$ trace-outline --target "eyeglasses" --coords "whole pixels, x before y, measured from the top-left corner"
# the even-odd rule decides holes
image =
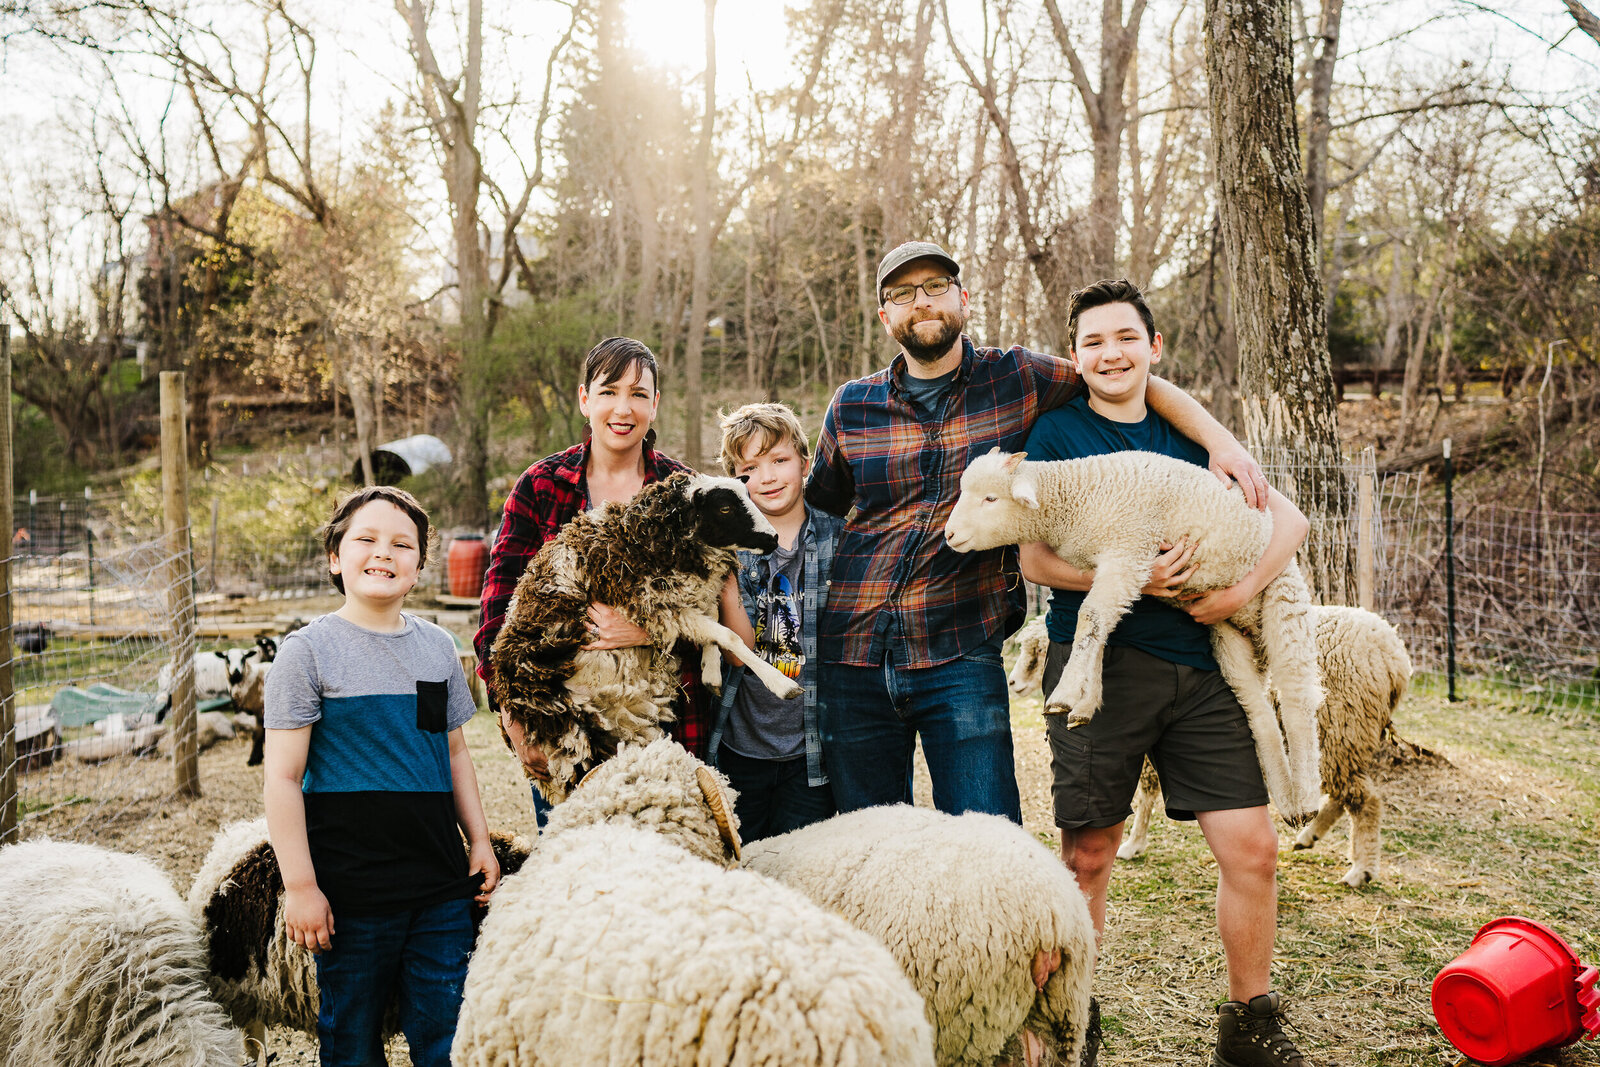
[[[900,305],[909,304],[915,297],[916,291],[920,288],[924,294],[930,298],[936,298],[945,294],[956,282],[955,278],[948,276],[936,276],[916,285],[908,284],[896,286],[885,291],[883,297],[885,302]]]

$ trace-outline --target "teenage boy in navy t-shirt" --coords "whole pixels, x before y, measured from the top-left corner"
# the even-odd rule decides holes
[[[1270,491],[1274,536],[1257,567],[1237,585],[1187,600],[1176,595],[1188,573],[1192,545],[1166,546],[1148,585],[1108,638],[1103,670],[1104,706],[1090,723],[1068,730],[1065,715],[1046,719],[1054,772],[1054,804],[1063,857],[1087,897],[1097,934],[1103,931],[1110,874],[1146,754],[1159,772],[1169,818],[1197,820],[1218,865],[1217,920],[1228,968],[1229,1000],[1221,1006],[1213,1067],[1301,1067],[1305,1062],[1281,1029],[1279,995],[1270,991],[1270,967],[1276,931],[1276,836],[1247,718],[1212,657],[1208,626],[1233,614],[1288,565],[1309,527],[1301,512],[1275,491]],[[1031,460],[1070,459],[1125,450],[1153,451],[1206,467],[1208,454],[1145,405],[1151,366],[1161,358],[1162,339],[1139,289],[1125,280],[1107,280],[1072,294],[1067,331],[1087,392],[1039,418],[1025,446]],[[1069,566],[1042,542],[1021,547],[1021,569],[1029,580],[1055,588],[1047,624],[1051,640],[1042,689],[1052,691],[1070,654],[1077,614],[1094,574]]]

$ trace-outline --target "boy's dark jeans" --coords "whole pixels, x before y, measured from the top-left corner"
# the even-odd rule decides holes
[[[461,1003],[468,959],[474,943],[470,897],[391,915],[375,916],[335,915],[332,948],[316,957],[320,1001],[318,1032],[322,1067],[371,1067],[385,1064],[382,1028],[392,993],[398,992],[399,1023],[408,1041],[414,1067],[447,1067]]]
[[[717,764],[736,792],[735,807],[742,839],[748,842],[789,832],[833,816],[836,810],[831,789],[828,785],[809,786],[805,755],[783,760],[755,759],[738,754],[722,743],[717,754]]]

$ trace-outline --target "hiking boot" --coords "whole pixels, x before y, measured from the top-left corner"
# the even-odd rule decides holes
[[[1219,1007],[1218,1036],[1212,1059],[1212,1067],[1307,1067],[1299,1051],[1283,1031],[1280,994],[1273,992],[1254,997],[1247,1004],[1234,1001],[1226,1002]]]
[[[1100,1009],[1097,999],[1091,995],[1089,1003],[1088,1021],[1086,1026],[1084,1043],[1078,1067],[1097,1067],[1099,1053],[1102,1042],[1102,1031]]]

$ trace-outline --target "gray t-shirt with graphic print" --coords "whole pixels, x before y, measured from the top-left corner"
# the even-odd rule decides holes
[[[798,680],[804,660],[801,632],[802,593],[805,529],[803,525],[791,549],[777,548],[767,557],[767,586],[756,598],[758,617],[753,620],[756,633],[755,651],[789,677]],[[804,693],[788,700],[777,697],[749,671],[745,671],[721,742],[734,752],[748,758],[774,760],[804,755]]]

